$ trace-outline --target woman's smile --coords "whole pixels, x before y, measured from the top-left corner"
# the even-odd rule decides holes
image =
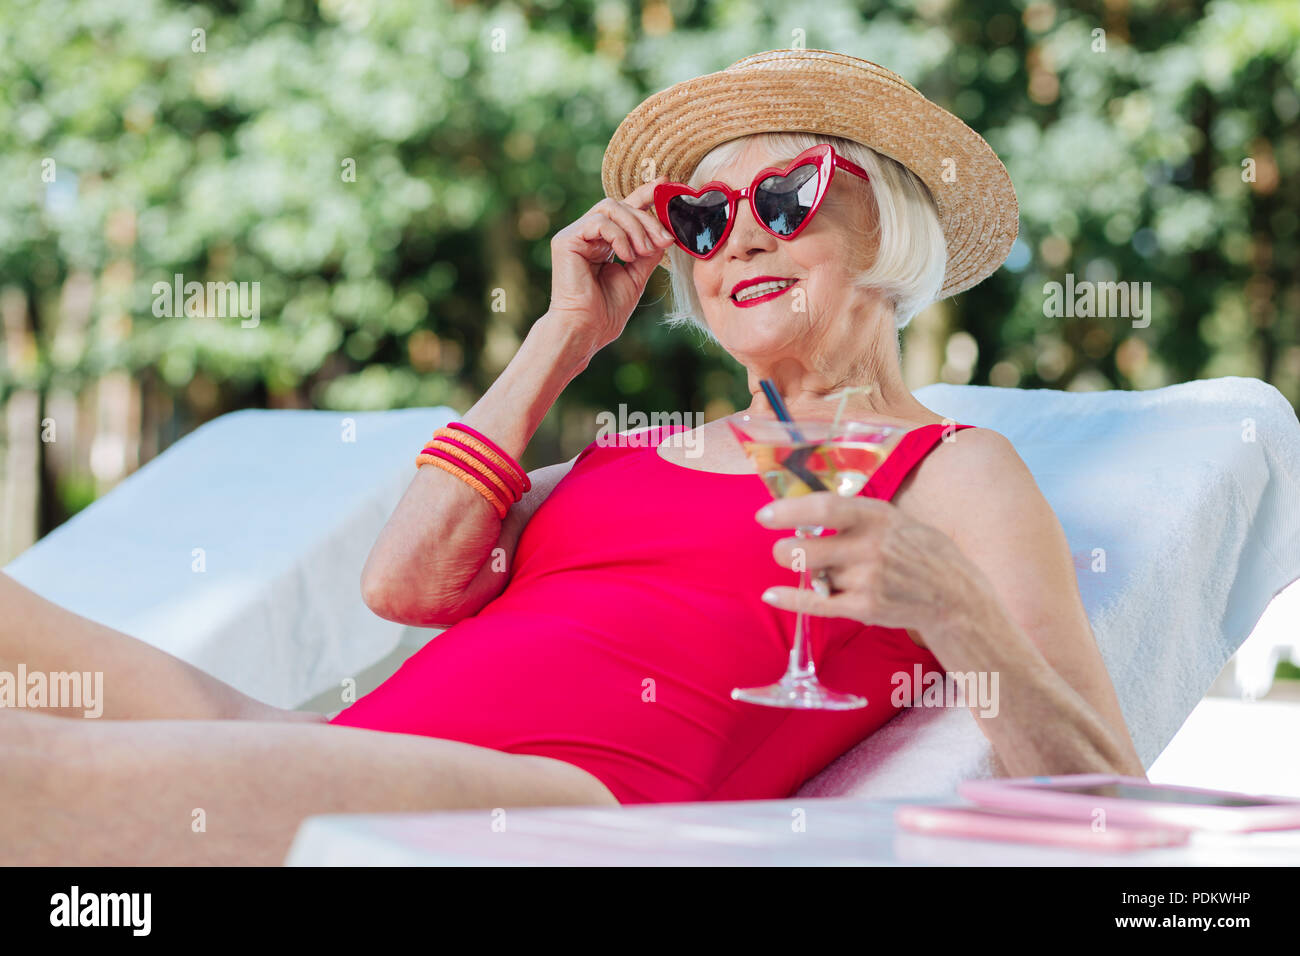
[[[749,307],[778,297],[797,283],[798,279],[788,278],[778,278],[764,276],[757,280],[752,280],[738,285],[730,297],[732,302],[739,307]]]

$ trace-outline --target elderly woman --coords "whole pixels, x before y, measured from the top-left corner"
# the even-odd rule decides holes
[[[1144,776],[1085,616],[1063,530],[1008,440],[990,430],[957,425],[919,404],[901,379],[898,331],[928,302],[973,285],[1000,265],[1015,234],[1016,201],[1004,168],[981,138],[891,73],[859,59],[818,51],[771,51],[652,96],[620,126],[605,157],[605,199],[554,237],[552,302],[500,377],[455,427],[436,432],[408,489],[371,552],[361,579],[366,604],[388,620],[446,628],[379,688],[329,719],[272,708],[157,650],[49,604],[7,579],[0,666],[105,671],[105,721],[59,720],[25,711],[0,715],[0,851],[8,862],[280,862],[301,819],[315,813],[782,798],[895,715],[894,678],[915,670],[998,674],[998,707],[975,718],[1009,775],[1109,772]],[[695,321],[747,370],[754,417],[772,417],[759,383],[769,379],[795,417],[826,417],[828,396],[855,385],[844,416],[895,424],[907,434],[858,497],[826,492],[772,502],[722,422],[703,424],[688,444],[657,430],[616,442],[594,442],[573,459],[523,475],[515,463],[559,394],[622,329],[668,249],[678,320]],[[817,668],[829,686],[865,695],[867,707],[841,711],[778,709],[732,700],[731,688],[771,682],[786,657],[793,612],[800,605],[825,628]],[[783,585],[798,559],[827,585],[814,594]],[[819,525],[836,533],[801,541],[790,529]]]

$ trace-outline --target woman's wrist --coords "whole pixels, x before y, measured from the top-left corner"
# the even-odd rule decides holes
[[[541,336],[557,351],[563,362],[574,366],[576,375],[586,368],[592,358],[606,343],[599,342],[594,332],[577,318],[547,311],[534,323],[529,335],[536,333]]]
[[[522,459],[524,450],[541,422],[565,387],[586,368],[594,352],[590,346],[590,338],[580,329],[546,314],[534,323],[511,361],[480,399],[462,418],[463,422],[486,436],[517,461]]]
[[[947,616],[929,646],[947,673],[984,673],[995,697],[986,708],[975,708],[979,727],[994,747],[1005,769],[1013,776],[1053,773],[1117,772],[1134,773],[1114,732],[1055,669],[1027,634],[1005,611],[995,597],[987,595],[964,604],[962,612]]]

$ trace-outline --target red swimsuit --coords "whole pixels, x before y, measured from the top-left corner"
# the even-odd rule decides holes
[[[793,530],[765,530],[753,516],[771,498],[758,476],[703,472],[675,464],[658,455],[657,444],[674,430],[655,429],[622,439],[624,446],[589,444],[531,519],[519,540],[511,577],[502,593],[478,612],[433,638],[382,685],[333,718],[333,724],[458,740],[506,752],[546,756],[572,763],[600,779],[621,803],[783,798],[894,716],[891,675],[941,669],[936,658],[899,630],[834,618],[813,618],[813,654],[819,677],[830,687],[867,696],[867,708],[838,712],[785,710],[732,701],[731,688],[772,683],[785,671],[795,615],[763,603],[759,596],[767,586],[797,583],[796,574],[775,564],[771,546]],[[861,493],[888,501],[914,466],[940,441],[945,425],[932,424],[909,431]]]

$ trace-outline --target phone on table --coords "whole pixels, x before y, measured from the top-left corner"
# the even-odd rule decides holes
[[[1032,816],[980,807],[902,805],[895,811],[895,820],[901,828],[922,834],[1020,842],[1105,851],[1121,851],[1182,845],[1189,840],[1189,830],[1175,827],[1133,826],[1108,826],[1098,829],[1088,821]]]
[[[1250,794],[1182,786],[1152,783],[1143,778],[1104,774],[1081,774],[968,781],[958,784],[958,794],[981,806],[992,810],[1087,822],[1103,819],[1106,825],[1147,826],[1237,832],[1300,828],[1300,798]]]

